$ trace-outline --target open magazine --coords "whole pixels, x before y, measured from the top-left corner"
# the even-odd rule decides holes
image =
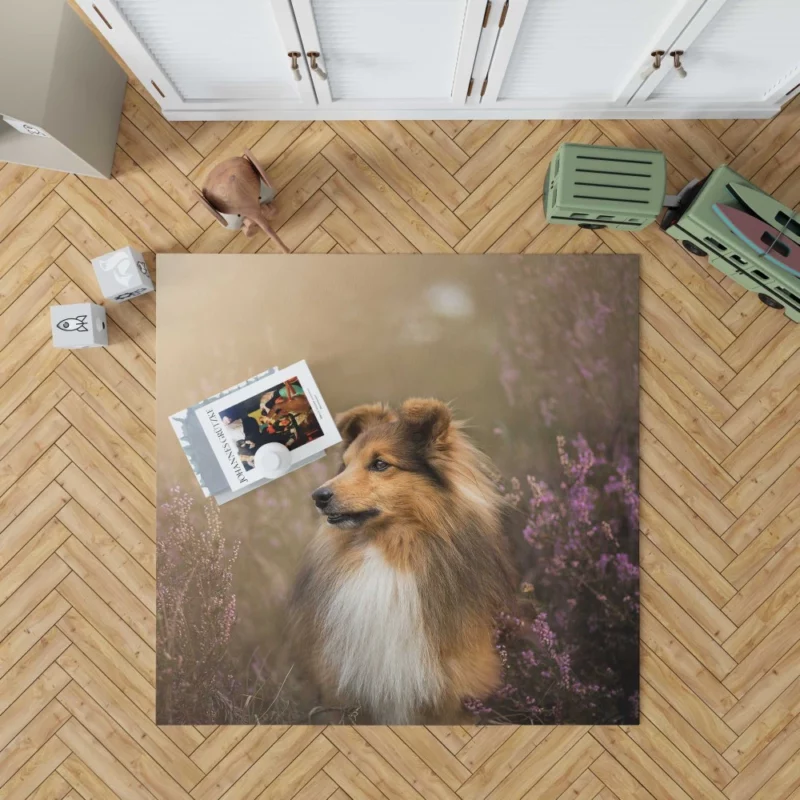
[[[278,443],[285,446],[291,454],[290,472],[322,457],[327,448],[341,441],[337,428],[305,361],[301,361],[281,370],[271,369],[171,416],[172,425],[206,496],[214,496],[220,504],[271,481],[260,473],[256,463],[256,451],[265,444]]]

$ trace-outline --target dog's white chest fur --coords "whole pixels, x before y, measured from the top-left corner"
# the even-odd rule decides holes
[[[367,707],[377,722],[401,724],[413,721],[419,708],[435,703],[442,691],[444,681],[440,666],[424,628],[418,587],[413,574],[399,572],[388,564],[376,548],[368,548],[359,569],[342,579],[333,594],[323,617],[325,637],[322,655],[337,677],[339,691],[343,698],[360,703]]]

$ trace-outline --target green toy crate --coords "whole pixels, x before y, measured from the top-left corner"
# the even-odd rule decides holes
[[[682,195],[680,207],[668,210],[661,222],[661,227],[667,234],[681,242],[685,249],[697,256],[708,256],[710,263],[748,290],[756,292],[764,303],[772,307],[785,309],[786,316],[800,323],[800,278],[762,258],[731,230],[713,210],[713,205],[719,202],[746,211],[737,198],[726,188],[730,182],[757,188],[729,167],[723,166],[716,169],[703,181]]]
[[[622,230],[639,230],[656,221],[664,202],[666,190],[666,160],[664,154],[658,151],[574,144],[563,144],[559,148],[548,169],[544,185],[544,204],[548,223],[573,224],[586,228],[600,228],[607,227]]]

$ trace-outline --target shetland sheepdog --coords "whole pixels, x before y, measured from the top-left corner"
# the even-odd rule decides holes
[[[435,399],[407,399],[397,411],[379,404],[358,406],[336,417],[344,445],[343,460],[338,473],[310,495],[324,519],[308,548],[294,586],[290,609],[290,627],[296,659],[314,682],[325,706],[358,708],[358,721],[384,724],[455,723],[464,719],[462,698],[483,698],[500,685],[501,663],[493,642],[493,616],[510,606],[515,578],[503,532],[505,502],[493,480],[491,464],[463,433],[463,424],[453,420],[448,406]]]

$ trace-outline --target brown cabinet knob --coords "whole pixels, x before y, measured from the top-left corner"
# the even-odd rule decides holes
[[[317,64],[317,59],[321,58],[320,52],[310,51],[306,54],[310,61],[310,68],[321,80],[326,81],[327,79],[327,73]]]
[[[293,79],[296,81],[302,81],[302,75],[300,71],[298,60],[302,55],[300,52],[292,51],[287,54],[291,60],[290,67],[292,71]]]

